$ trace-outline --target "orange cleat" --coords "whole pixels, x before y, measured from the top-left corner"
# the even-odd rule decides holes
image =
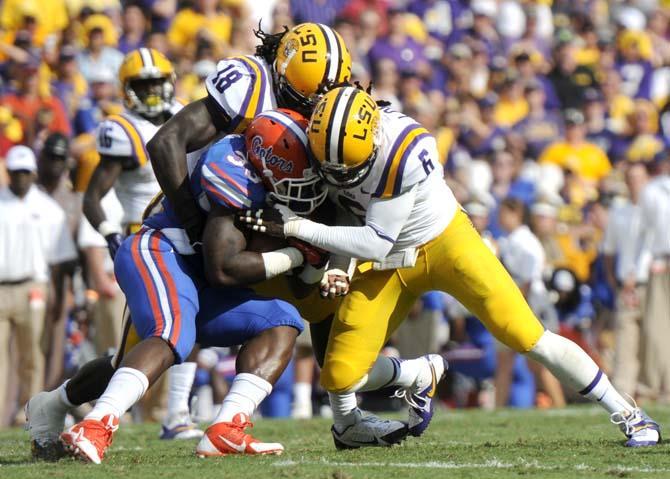
[[[71,456],[79,458],[86,462],[91,462],[95,464],[100,464],[106,451],[112,443],[113,437],[113,433],[118,429],[119,419],[115,416],[110,414],[105,416],[100,420],[94,420],[92,419],[84,420],[72,426],[60,435],[60,439],[65,449]]]
[[[203,457],[223,456],[231,454],[238,454],[261,455],[272,454],[279,455],[284,451],[284,447],[278,443],[265,443],[258,440],[243,431],[248,427],[254,427],[245,413],[238,413],[233,418],[231,422],[222,422],[214,424],[208,428],[196,448],[196,456]]]

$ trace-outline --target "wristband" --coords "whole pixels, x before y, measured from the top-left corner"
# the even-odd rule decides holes
[[[119,227],[106,220],[100,223],[97,230],[103,237],[107,237],[108,235],[121,232]]]
[[[302,253],[296,248],[292,247],[287,247],[281,249],[260,254],[262,255],[267,280],[288,271],[303,264],[304,260]]]

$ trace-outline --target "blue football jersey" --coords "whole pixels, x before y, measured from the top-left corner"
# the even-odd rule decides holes
[[[265,203],[266,190],[259,175],[247,158],[244,136],[233,134],[224,137],[200,152],[195,160],[189,162],[189,180],[191,191],[203,213],[207,214],[215,204],[234,210],[254,209],[262,207]],[[190,253],[190,248],[186,247],[188,241],[179,221],[167,199],[163,199],[163,211],[151,216],[144,221],[145,226],[155,229],[160,229],[173,243],[179,252]]]

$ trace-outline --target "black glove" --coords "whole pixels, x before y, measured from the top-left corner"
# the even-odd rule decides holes
[[[123,236],[119,233],[111,233],[105,236],[110,254],[111,258],[114,259],[117,252],[123,241]]]
[[[253,231],[263,233],[274,237],[285,238],[284,229],[285,219],[283,213],[274,208],[265,208],[256,210],[246,210],[237,217],[240,222],[245,228]]]
[[[289,245],[300,250],[303,255],[305,262],[317,269],[324,268],[329,259],[329,253],[322,249],[301,240],[293,238],[289,238],[288,243]]]

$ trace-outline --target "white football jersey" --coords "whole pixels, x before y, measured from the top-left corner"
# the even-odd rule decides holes
[[[413,119],[389,108],[382,108],[380,121],[382,135],[379,153],[367,178],[358,186],[350,189],[330,188],[330,197],[340,206],[359,219],[361,224],[365,223],[366,214],[370,201],[376,198],[382,199],[395,197],[407,191],[416,185],[417,193],[413,208],[390,253],[420,246],[435,238],[446,228],[453,218],[458,207],[456,199],[444,180],[443,168],[440,162],[435,139],[430,133]]]
[[[123,221],[124,225],[141,223],[143,212],[150,202],[160,191],[160,187],[155,177],[146,149],[146,145],[160,127],[132,112],[127,110],[119,115],[109,115],[98,127],[96,138],[97,150],[100,155],[111,157],[118,157],[123,163],[123,169],[114,186],[116,193],[124,211]],[[173,115],[181,109],[182,105],[175,101],[170,111]]]
[[[251,55],[226,58],[218,62],[216,71],[206,78],[206,87],[209,95],[222,110],[222,114],[230,121],[230,127],[228,133],[240,133],[244,131],[251,120],[261,112],[276,109],[276,101],[273,86],[273,80],[271,68],[262,58]]]

